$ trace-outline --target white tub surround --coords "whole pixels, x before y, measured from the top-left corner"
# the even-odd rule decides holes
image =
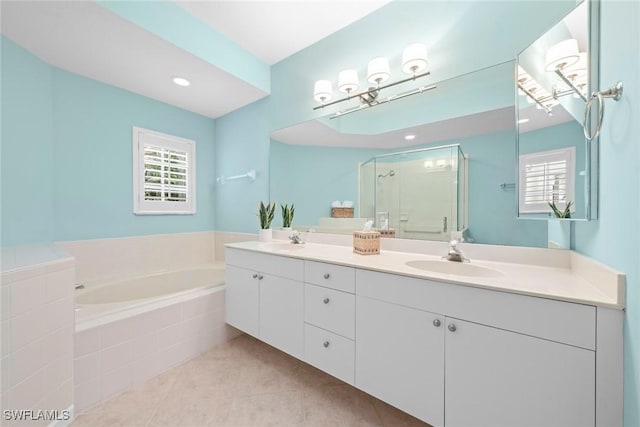
[[[80,412],[106,399],[134,387],[155,376],[237,336],[239,332],[224,323],[224,287],[207,287],[176,298],[163,299],[154,304],[147,304],[132,311],[120,311],[110,316],[99,317],[77,325],[74,354],[76,411]],[[105,317],[110,321],[104,322]]]
[[[622,426],[622,326],[624,302],[624,275],[569,251],[489,246],[483,259],[482,245],[468,245],[463,249],[472,262],[459,266],[466,275],[441,273],[410,267],[410,262],[427,262],[433,268],[447,271],[453,263],[443,260],[447,244],[429,245],[431,255],[383,250],[380,255],[362,256],[354,254],[350,246],[318,244],[293,245],[285,241],[236,243],[227,245],[226,322],[353,385],[435,426],[493,425],[498,426],[538,425],[543,426]]]
[[[182,233],[114,238],[56,242],[57,246],[75,257],[77,269],[77,281],[81,283],[112,278],[119,278],[134,275],[146,274],[156,271],[165,271],[181,269],[188,267],[212,263],[214,259],[214,231]]]
[[[1,393],[2,425],[47,425],[51,423],[60,426],[69,425],[73,412],[73,333],[74,323],[73,298],[75,273],[73,258],[54,246],[44,244],[2,249],[1,296],[1,346],[2,382]],[[5,410],[33,410],[22,414],[26,421],[7,420]]]

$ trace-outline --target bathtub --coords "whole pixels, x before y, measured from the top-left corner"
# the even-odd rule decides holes
[[[179,270],[154,272],[149,274],[117,278],[78,284],[81,288],[76,290],[75,300],[76,314],[76,331],[80,331],[131,316],[222,290],[224,289],[224,264],[212,264]]]
[[[212,264],[183,270],[158,272],[142,275],[82,283],[83,288],[76,291],[76,300],[74,345],[75,405],[77,410],[81,411],[140,384],[155,376],[237,336],[240,332],[226,325],[224,319],[224,264]]]

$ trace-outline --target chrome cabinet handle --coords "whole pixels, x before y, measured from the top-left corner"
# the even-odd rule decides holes
[[[330,299],[328,298],[324,298],[323,300],[324,304],[328,304],[330,301]]]
[[[262,280],[263,278],[262,274],[261,276],[260,274],[258,277],[258,280]]]
[[[256,279],[258,276],[258,274],[254,273],[252,276],[252,278]]]
[[[436,327],[440,327],[441,325],[441,321],[438,319],[434,319],[433,321],[433,325]]]
[[[325,273],[323,277],[325,278],[323,279],[328,279],[330,278],[330,274],[329,273]]]
[[[457,329],[455,325],[456,324],[450,323],[448,326],[448,330],[452,332],[455,332]]]
[[[327,348],[330,346],[330,342],[329,341],[325,341],[323,344],[324,347]]]

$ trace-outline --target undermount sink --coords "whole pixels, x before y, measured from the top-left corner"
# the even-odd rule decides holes
[[[501,272],[488,268],[472,264],[447,261],[429,260],[415,260],[406,262],[406,265],[413,268],[439,273],[450,274],[459,276],[482,277],[498,277],[503,275]]]
[[[288,251],[299,250],[304,248],[304,244],[296,244],[285,242],[269,242],[271,243],[266,243],[265,242],[264,247],[271,250],[280,251]]]

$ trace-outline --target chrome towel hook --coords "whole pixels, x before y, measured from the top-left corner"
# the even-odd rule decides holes
[[[605,91],[593,92],[586,105],[583,123],[583,130],[585,138],[590,141],[597,137],[599,134],[602,126],[604,115],[604,98],[613,98],[613,100],[617,101],[621,98],[623,90],[623,83],[620,81],[614,86]],[[595,129],[595,133],[591,134],[590,123],[592,105],[596,99],[598,102],[598,118]]]

